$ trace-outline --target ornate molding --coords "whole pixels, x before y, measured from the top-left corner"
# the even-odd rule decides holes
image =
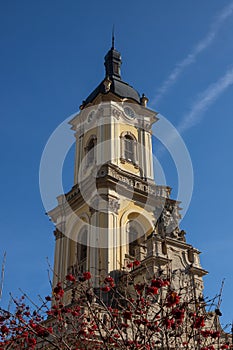
[[[67,201],[71,200],[73,198],[79,194],[80,194],[80,190],[78,186],[79,185],[75,185],[71,190],[71,191],[68,192],[65,196]]]
[[[137,118],[138,123],[138,127],[145,130],[146,131],[151,131],[151,123],[143,118],[144,117],[139,117],[141,118]]]
[[[116,108],[113,108],[112,113],[114,117],[118,120],[121,119],[119,118],[123,116],[123,115],[122,111]]]
[[[111,197],[109,197],[108,202],[108,210],[113,212],[117,214],[118,214],[118,211],[120,207],[119,200],[119,199]]]
[[[112,212],[116,214],[118,214],[118,211],[120,207],[119,199],[118,198],[107,195],[104,195],[100,196],[96,196],[92,201],[89,209],[92,215],[95,212],[99,211],[102,212]]]

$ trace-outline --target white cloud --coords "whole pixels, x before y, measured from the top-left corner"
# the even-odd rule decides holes
[[[209,46],[213,41],[220,27],[224,22],[227,18],[233,14],[233,1],[230,4],[223,8],[223,9],[213,22],[210,27],[210,29],[206,36],[195,45],[192,50],[181,62],[177,63],[174,69],[170,74],[167,79],[163,82],[161,86],[158,90],[156,97],[151,101],[152,106],[155,102],[157,103],[174,83],[176,82],[178,78],[186,67],[195,62],[197,56]]]
[[[190,108],[190,112],[185,116],[183,120],[177,128],[179,132],[183,132],[196,124],[201,120],[203,112],[231,85],[233,84],[233,68],[227,70],[225,74],[214,83],[208,86],[208,88],[199,95],[197,99]]]

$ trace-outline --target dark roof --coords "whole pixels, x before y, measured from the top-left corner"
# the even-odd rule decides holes
[[[131,86],[125,82],[121,81],[123,80],[116,79],[112,77],[112,78],[109,79],[112,81],[109,92],[110,91],[118,96],[122,98],[129,98],[134,100],[139,103],[140,103],[140,96],[138,92]],[[93,101],[98,94],[101,93],[107,93],[105,92],[104,79],[97,87],[86,99],[83,103],[85,105]]]
[[[111,92],[122,98],[127,98],[132,99],[140,104],[140,96],[138,92],[131,86],[125,82],[121,80],[120,68],[121,64],[121,57],[119,52],[113,47],[108,51],[105,57],[105,78],[89,96],[83,102],[83,106],[93,101],[99,93],[104,93]],[[106,92],[106,88],[104,84],[107,77],[111,82],[110,89]]]

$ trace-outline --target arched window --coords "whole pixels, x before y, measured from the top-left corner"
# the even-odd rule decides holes
[[[129,135],[125,135],[124,140],[124,158],[128,161],[133,162],[135,161],[134,146],[134,139]]]
[[[95,150],[96,140],[96,136],[92,136],[89,140],[86,147],[87,166],[92,165],[90,164],[94,164],[95,160]]]
[[[125,132],[127,133],[122,133],[121,138],[121,159],[132,163],[135,165],[137,164],[137,143],[136,139],[133,134],[129,133],[131,132]]]
[[[88,231],[86,227],[84,227],[79,233],[77,239],[77,265],[78,271],[83,272],[87,270],[87,241]]]
[[[131,258],[141,260],[145,257],[146,252],[145,241],[145,236],[142,230],[143,230],[139,223],[135,221],[129,221],[127,225],[127,229],[126,229],[128,237],[128,254]]]
[[[129,255],[133,257],[136,257],[137,253],[138,241],[138,232],[133,227],[129,226],[128,238],[129,240]]]

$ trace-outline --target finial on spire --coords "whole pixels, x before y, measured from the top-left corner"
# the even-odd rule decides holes
[[[114,31],[115,27],[113,24],[112,31],[112,45],[111,49],[108,52],[105,57],[105,63],[106,73],[106,77],[112,78],[113,77],[120,79],[121,79],[120,69],[121,63],[121,58],[120,54],[115,48],[115,33]]]
[[[113,23],[112,32],[112,49],[114,49],[115,43],[115,30],[114,25]]]

